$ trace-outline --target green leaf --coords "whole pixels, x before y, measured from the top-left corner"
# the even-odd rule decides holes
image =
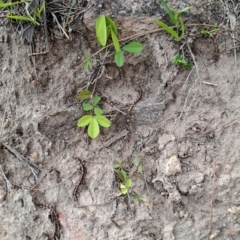
[[[185,32],[185,25],[181,16],[180,16],[179,20],[180,18],[181,29],[181,33],[182,31],[181,35],[184,36]]]
[[[92,60],[89,60],[89,66],[88,66],[91,71],[92,69]]]
[[[146,199],[146,195],[141,195],[140,194],[139,199],[142,200]]]
[[[96,106],[99,102],[101,99],[101,97],[99,96],[94,96],[93,99],[93,106]]]
[[[126,172],[125,171],[121,169],[121,170],[117,172],[119,173],[117,173],[119,177],[122,182],[126,182],[127,176]]]
[[[111,126],[111,122],[104,116],[102,115],[99,115],[95,116],[95,117],[99,125],[106,128]]]
[[[158,20],[156,20],[156,23],[166,31],[173,37],[178,41],[179,39],[178,33],[171,28],[169,26],[162,22]]]
[[[85,58],[90,59],[91,59],[91,55],[85,52],[84,54]]]
[[[142,164],[140,164],[137,169],[138,172],[141,173],[143,169]]]
[[[139,199],[139,195],[135,193],[131,195],[131,198],[134,200],[138,200]]]
[[[135,154],[135,157],[133,162],[136,167],[138,167],[140,163],[140,162],[139,158],[137,154]]]
[[[132,185],[132,181],[129,177],[126,181],[126,185],[129,189]]]
[[[120,184],[120,187],[122,194],[127,194],[128,190],[128,189],[124,184]]]
[[[183,8],[183,9],[178,12],[180,13],[187,12],[191,7],[187,7]]]
[[[114,58],[114,60],[117,66],[120,67],[122,66],[124,62],[124,57],[123,52],[121,49],[120,51],[115,53]]]
[[[115,169],[119,169],[121,167],[121,163],[119,162],[115,162],[117,163],[113,164],[113,168]]]
[[[176,12],[174,16],[176,21],[176,22],[175,26],[178,27],[179,21],[178,23],[178,18],[180,14],[180,12]]]
[[[102,115],[103,114],[103,110],[99,108],[95,107],[94,110],[95,115]]]
[[[21,4],[25,1],[21,2],[22,1],[16,2],[12,2],[12,1],[8,3],[5,3],[1,0],[0,3],[0,8],[4,8],[11,7],[15,5]]]
[[[89,111],[93,109],[93,106],[91,104],[85,103],[84,102],[83,107],[84,111]]]
[[[115,50],[117,51],[115,52],[119,52],[120,51],[120,47],[118,39],[115,34],[113,30],[111,28],[111,36]]]
[[[11,15],[7,15],[7,18],[16,20],[21,21],[25,21],[30,22],[34,25],[38,24],[37,23],[35,20],[30,17],[26,16]]]
[[[123,48],[123,50],[124,50],[131,53],[140,53],[142,51],[143,47],[141,43],[139,42],[130,42],[130,43],[125,45]]]
[[[45,8],[46,4],[44,0],[38,12],[39,12],[40,15],[41,13]]]
[[[92,118],[89,124],[88,129],[88,135],[93,139],[94,139],[98,136],[100,132],[99,125],[96,119],[94,118],[96,117],[92,117]]]
[[[106,21],[106,25],[111,27],[111,28],[114,32],[117,38],[118,34],[117,27],[115,23],[110,17],[106,16],[105,17]]]
[[[169,8],[167,4],[164,0],[160,0],[161,3],[168,14],[173,24],[176,25],[177,23],[175,19],[175,15],[174,17],[175,14],[174,11],[173,11]]]
[[[41,14],[42,12],[45,8],[45,1],[43,1],[42,5],[41,5],[39,10],[36,10],[30,6],[31,9],[34,13],[34,18],[36,21],[36,16],[40,21],[41,17]]]
[[[78,120],[77,125],[79,127],[84,127],[88,125],[91,121],[92,120],[92,116],[90,115],[85,115],[83,116]]]
[[[77,95],[77,98],[80,100],[85,100],[89,98],[90,98],[90,97],[92,93],[88,90],[84,90],[80,91]]]
[[[147,197],[144,195],[139,195],[135,193],[131,195],[131,198],[135,200],[143,200]]]
[[[95,27],[96,33],[97,38],[99,42],[102,46],[106,46],[107,40],[107,31],[106,20],[105,15],[102,15],[98,17],[96,21]]]
[[[91,60],[88,60],[84,62],[83,66],[85,70],[89,68],[90,66],[90,64]]]

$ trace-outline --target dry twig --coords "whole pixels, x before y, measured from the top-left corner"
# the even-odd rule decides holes
[[[76,157],[72,157],[76,160],[78,160],[80,167],[80,176],[78,181],[74,189],[73,194],[74,199],[77,203],[78,199],[78,198],[77,194],[78,196],[80,186],[84,178],[85,172],[84,173],[84,168],[82,164],[80,159]]]

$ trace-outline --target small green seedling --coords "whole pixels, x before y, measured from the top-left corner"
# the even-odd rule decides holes
[[[204,29],[204,28],[200,30],[200,32],[201,34],[206,36],[211,37],[216,33],[217,33],[219,29],[217,25],[216,23],[214,28],[210,30],[208,29]]]
[[[131,198],[135,200],[143,200],[147,197],[144,195],[140,195],[135,192],[131,190],[132,185],[132,181],[130,177],[127,173],[123,168],[121,163],[120,162],[116,162],[113,166],[114,170],[115,169],[120,180],[120,190],[123,195],[130,193]],[[141,164],[138,156],[136,154],[133,163],[134,167],[133,172],[137,171],[138,173],[142,173],[142,164]]]
[[[140,160],[137,154],[135,154],[134,157],[135,157],[133,162],[135,167],[136,167],[138,172],[141,173],[142,173],[143,168],[141,162],[140,164]]]
[[[132,181],[127,175],[126,171],[124,171],[120,162],[118,162],[113,165],[113,168],[117,170],[117,174],[120,180],[121,181],[120,186],[121,193],[125,195],[126,194],[129,192],[129,189],[132,185]]]
[[[190,9],[190,7],[186,7],[181,10],[177,12],[174,11],[170,9],[166,2],[164,0],[160,0],[160,1],[168,15],[169,15],[171,21],[174,27],[174,29],[161,21],[157,20],[156,21],[157,24],[161,27],[167,32],[177,41],[181,40],[185,35],[185,28],[186,30],[185,24],[181,15],[181,13],[186,12]],[[177,30],[174,30],[175,29]]]
[[[118,31],[117,27],[115,23],[110,17],[103,15],[102,15],[97,18],[95,25],[96,34],[98,43],[104,48],[107,44],[108,40],[111,39],[114,47],[115,49],[114,60],[117,65],[117,66],[121,67],[123,65],[124,61],[124,57],[123,50],[130,53],[139,53],[142,51],[143,47],[141,43],[136,41],[128,43],[121,48],[118,37]]]
[[[135,200],[141,200],[142,201],[146,199],[146,195],[138,195],[138,194],[134,192],[131,196],[132,199]]]
[[[84,66],[83,64],[85,71],[87,69],[92,70],[93,59],[92,58],[90,54],[86,53],[84,53],[84,55],[86,59],[86,61],[84,62]]]
[[[103,115],[103,111],[102,109],[98,107],[98,105],[101,99],[101,97],[97,96],[93,96],[91,99],[92,94],[89,90],[84,90],[78,93],[78,99],[83,100],[90,99],[90,102],[86,103],[83,104],[83,110],[90,113],[83,116],[78,120],[77,125],[79,127],[84,127],[88,126],[88,135],[93,139],[94,139],[99,135],[100,131],[100,126],[107,128],[111,126],[111,122]]]
[[[189,61],[186,60],[182,55],[179,54],[175,55],[174,60],[171,62],[176,65],[180,65],[183,69],[187,70],[192,69],[193,65],[193,63]]]

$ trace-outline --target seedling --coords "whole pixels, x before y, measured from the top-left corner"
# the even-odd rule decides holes
[[[171,27],[159,20],[156,20],[156,23],[161,27],[167,32],[177,41],[181,40],[185,35],[185,28],[186,30],[185,24],[181,15],[181,13],[186,12],[190,9],[190,7],[186,7],[181,10],[177,12],[174,11],[170,9],[166,2],[164,0],[160,0],[161,3],[169,16],[171,21],[173,25],[173,27]],[[177,30],[174,30],[175,29]]]
[[[102,15],[97,18],[95,25],[96,35],[98,43],[103,47],[104,47],[108,44],[107,43],[110,38],[115,49],[114,60],[117,65],[117,66],[121,67],[123,65],[124,61],[124,57],[123,50],[130,53],[139,53],[142,51],[143,47],[141,43],[136,41],[128,43],[121,48],[118,37],[118,31],[117,27],[115,23],[110,17],[103,15]]]
[[[141,173],[142,173],[143,168],[142,167],[142,163],[141,165],[140,160],[137,154],[133,155],[135,156],[133,163],[135,167],[136,167],[138,172]]]
[[[118,162],[112,166],[114,167],[112,168],[116,169],[118,177],[119,177],[120,181],[121,181],[120,186],[121,193],[125,195],[126,194],[128,193],[130,188],[132,185],[132,181],[128,176],[125,170],[124,171],[120,162]]]
[[[192,68],[193,67],[193,63],[189,61],[186,60],[182,55],[178,54],[176,56],[175,54],[174,60],[172,62],[173,64],[178,65],[179,65],[184,69],[188,70]]]
[[[201,34],[207,36],[211,37],[216,33],[217,33],[219,29],[218,28],[217,24],[214,25],[216,26],[212,29],[211,30],[207,29],[201,29],[200,32]]]
[[[86,61],[84,62],[84,66],[83,64],[85,71],[87,69],[92,70],[93,59],[92,58],[90,54],[86,53],[84,53],[84,55],[86,59]]]
[[[147,197],[144,195],[140,195],[133,191],[132,192],[131,186],[132,188],[132,181],[130,177],[127,172],[123,169],[122,164],[119,162],[115,163],[113,166],[114,170],[115,169],[120,181],[120,190],[123,195],[130,193],[131,198],[135,200],[143,200]],[[138,171],[136,172],[142,173],[142,164],[141,164],[138,156],[136,154],[133,163],[134,167],[133,172]]]
[[[84,127],[88,126],[88,135],[93,139],[94,139],[99,135],[100,131],[100,126],[103,127],[107,128],[111,126],[111,122],[103,115],[103,111],[98,105],[101,100],[101,97],[97,96],[93,96],[91,99],[92,94],[89,90],[84,90],[78,93],[78,99],[83,100],[89,99],[91,100],[87,103],[83,103],[83,110],[89,113],[83,116],[78,120],[77,125],[79,127]]]

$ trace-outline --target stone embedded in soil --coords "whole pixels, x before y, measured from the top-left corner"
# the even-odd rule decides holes
[[[199,172],[200,173],[196,173],[194,176],[194,179],[195,183],[199,183],[198,184],[202,182],[204,179],[204,174]]]
[[[167,176],[174,175],[181,172],[181,166],[180,162],[177,157],[178,156],[174,155],[173,156],[169,158],[166,164],[166,168],[165,172]]]
[[[219,235],[220,231],[219,230],[215,230],[210,236],[210,239],[214,239],[215,238]]]

